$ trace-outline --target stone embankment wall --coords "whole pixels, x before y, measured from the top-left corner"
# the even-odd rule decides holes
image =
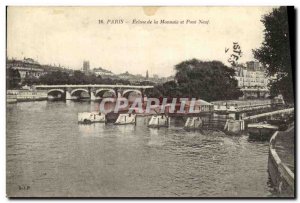
[[[275,147],[276,142],[276,138],[278,134],[278,131],[273,134],[273,135],[270,141],[269,152],[268,167],[268,171],[272,182],[275,188],[280,195],[280,196],[287,197],[295,197],[294,190],[295,181],[294,178],[294,174],[290,169],[290,168],[285,165],[280,158],[277,153]]]

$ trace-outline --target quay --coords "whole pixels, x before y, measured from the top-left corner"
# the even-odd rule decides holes
[[[6,98],[7,102],[7,103],[11,103],[27,101],[37,101],[46,100],[48,99],[47,94],[45,91],[33,90],[35,91],[27,90],[7,90]]]
[[[263,100],[235,100],[221,101],[217,101],[211,102],[213,103],[215,112],[220,113],[239,113],[253,111],[260,111],[269,108],[276,107],[283,104],[283,101],[280,99],[265,99]]]
[[[227,121],[225,127],[223,128],[232,133],[238,133],[247,129],[248,124],[252,123],[256,123],[259,121],[264,121],[268,119],[271,119],[276,116],[280,116],[282,117],[288,115],[290,115],[294,113],[294,108],[290,108],[286,109],[282,109],[270,112],[262,113],[237,119],[232,119]],[[253,112],[257,111],[255,110],[257,109],[253,109]]]

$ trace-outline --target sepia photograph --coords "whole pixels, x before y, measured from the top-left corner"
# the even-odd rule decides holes
[[[296,193],[295,94],[295,8],[291,6],[95,6],[27,6],[7,5],[6,10],[6,107],[6,181],[6,198],[207,198],[281,198],[296,199]]]

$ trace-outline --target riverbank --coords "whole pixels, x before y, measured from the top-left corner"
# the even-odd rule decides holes
[[[269,174],[274,187],[277,191],[282,197],[295,197],[295,193],[294,189],[295,185],[294,172],[294,136],[295,132],[294,130],[294,126],[291,126],[288,130],[280,132],[277,131],[272,137],[270,141],[268,168]]]

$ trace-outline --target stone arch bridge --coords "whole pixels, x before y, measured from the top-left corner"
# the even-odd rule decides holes
[[[37,85],[33,87],[37,90],[42,90],[47,91],[47,95],[49,96],[56,97],[60,94],[60,97],[65,99],[67,100],[78,99],[78,98],[82,92],[83,92],[87,93],[92,101],[97,100],[103,98],[103,97],[105,93],[109,93],[113,97],[117,98],[120,97],[124,97],[128,98],[130,94],[134,92],[135,93],[141,95],[141,97],[144,97],[144,91],[147,89],[155,88],[152,86],[143,86],[121,85]]]

